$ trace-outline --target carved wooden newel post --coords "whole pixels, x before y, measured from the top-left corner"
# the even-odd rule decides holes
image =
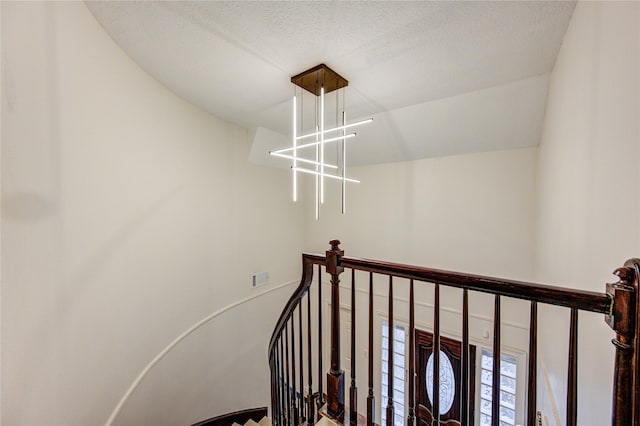
[[[344,251],[339,248],[340,240],[330,240],[331,250],[326,252],[326,272],[331,275],[331,367],[327,377],[327,410],[330,415],[336,419],[340,420],[344,420],[344,372],[340,368],[340,327],[339,276],[345,269],[340,265],[340,257],[344,256]]]
[[[610,315],[606,316],[606,322],[616,333],[616,338],[611,341],[615,347],[615,368],[613,392],[612,425],[618,426],[629,425],[638,425],[638,389],[634,389],[639,385],[634,383],[637,379],[638,338],[635,334],[637,329],[636,325],[638,305],[637,297],[638,287],[638,260],[634,259],[626,262],[624,267],[617,269],[614,273],[620,280],[614,284],[607,284],[607,292],[613,299],[613,310]]]

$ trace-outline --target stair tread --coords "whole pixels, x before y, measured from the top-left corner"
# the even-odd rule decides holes
[[[272,422],[270,418],[265,416],[257,423],[261,426],[272,426]]]
[[[329,418],[325,416],[321,416],[320,420],[316,423],[316,426],[335,426],[339,424],[335,422]]]

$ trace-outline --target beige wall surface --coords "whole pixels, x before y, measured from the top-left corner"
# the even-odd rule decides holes
[[[640,148],[640,63],[640,4],[633,2],[578,2],[552,75],[537,169],[536,278],[542,281],[602,292],[606,281],[616,281],[611,272],[628,258],[640,255],[640,175],[638,171]],[[604,323],[601,315],[580,315],[578,424],[588,426],[609,425],[612,382],[613,347],[609,342],[613,334]],[[542,410],[550,424],[564,424],[568,327],[568,313],[564,310],[550,309],[541,312],[540,354],[547,367],[548,377],[540,377],[539,399]]]
[[[535,177],[537,148],[530,148],[352,168],[349,173],[362,181],[348,188],[347,215],[340,214],[340,185],[327,186],[326,204],[321,207],[320,220],[314,221],[314,200],[308,200],[308,222],[306,246],[308,251],[324,253],[330,239],[339,238],[347,256],[371,258],[530,281],[533,273]],[[517,389],[517,422],[523,422],[526,390],[525,371],[528,340],[529,311],[526,302],[502,299],[502,351],[518,358],[520,367]],[[470,340],[478,349],[478,358],[482,348],[492,351],[493,327],[493,299],[489,294],[470,293]],[[461,340],[462,291],[443,287],[441,291],[441,329],[444,336]],[[433,330],[433,285],[419,282],[416,286],[416,322],[418,329]],[[368,274],[356,276],[358,325],[357,348],[367,348],[367,312]],[[341,307],[345,317],[341,322],[343,343],[343,369],[348,370],[350,365],[349,340],[350,272],[342,275]],[[375,337],[380,336],[380,327],[387,314],[387,279],[375,277]],[[408,283],[404,280],[395,280],[394,293],[396,299],[394,310],[395,321],[407,326],[409,317],[408,298]],[[359,349],[357,353],[357,374],[363,389],[367,375],[367,349]],[[382,410],[380,390],[380,354],[374,353],[376,411]],[[329,287],[322,294],[327,298],[324,318],[328,321]],[[359,406],[366,407],[366,392],[361,391]],[[329,340],[329,323],[324,329]],[[480,393],[476,392],[478,407]],[[479,368],[476,382],[479,387]],[[475,420],[479,423],[479,409]]]
[[[1,422],[8,425],[102,425],[136,376],[175,337],[215,310],[260,291],[250,288],[251,274],[268,270],[272,287],[299,279],[301,251],[324,252],[330,239],[340,238],[346,254],[602,291],[612,269],[640,252],[640,123],[640,6],[636,3],[578,3],[552,75],[541,147],[353,168],[349,173],[363,182],[348,188],[347,215],[339,214],[339,186],[329,181],[320,220],[315,222],[311,200],[292,205],[288,172],[249,165],[246,130],[222,121],[177,98],[132,62],[104,32],[83,3],[2,3],[2,147]],[[266,345],[273,325],[292,288],[287,285],[225,314],[187,338],[155,366],[125,404],[114,424],[177,424],[269,402]],[[611,392],[612,334],[599,315],[580,315],[579,425],[607,425]],[[563,424],[568,314],[561,310],[541,308],[539,406],[549,424]],[[520,303],[503,303],[504,317],[513,329],[503,342],[516,355],[523,349],[529,314]],[[492,301],[479,296],[471,307],[477,319],[473,337],[478,345],[488,345]],[[444,291],[445,329],[455,338],[460,294]],[[423,304],[419,312],[421,327],[430,327],[430,288],[418,289]],[[406,285],[399,285],[398,319],[405,320]],[[382,282],[377,297],[376,328],[384,317]],[[358,297],[364,299],[363,282]]]
[[[347,214],[340,214],[340,186],[327,183],[327,202],[322,206],[320,221],[313,221],[313,203],[308,201],[307,250],[325,252],[329,239],[340,238],[348,255],[401,262],[433,267],[522,279],[531,278],[533,270],[533,248],[536,148],[501,151],[352,168],[349,173],[362,181],[348,187]]]
[[[2,425],[102,425],[137,374],[174,338],[214,310],[261,290],[251,288],[251,273],[268,271],[271,287],[299,279],[299,258],[303,243],[302,209],[290,204],[287,173],[249,165],[246,130],[222,121],[181,100],[144,72],[109,38],[82,2],[2,2]],[[240,309],[219,320],[235,331],[216,333],[217,339],[190,338],[148,375],[150,386],[140,386],[115,423],[127,424],[180,424],[250,406],[266,405],[270,400],[265,348],[271,329],[292,288],[287,287],[252,303],[250,312]],[[190,395],[167,411],[169,396]],[[244,361],[230,368],[227,349],[235,347],[234,359]],[[174,364],[172,359],[191,352],[188,363]],[[197,374],[201,378],[185,389],[184,385]],[[217,325],[199,332],[208,336]]]

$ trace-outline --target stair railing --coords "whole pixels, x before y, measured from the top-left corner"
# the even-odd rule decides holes
[[[577,405],[578,313],[582,311],[605,314],[605,320],[617,334],[613,342],[616,353],[615,360],[612,426],[640,426],[640,376],[639,371],[640,337],[638,332],[640,259],[631,259],[615,272],[619,282],[607,285],[605,293],[585,291],[379,261],[345,257],[339,241],[334,240],[325,255],[303,254],[303,270],[301,282],[290,298],[277,322],[269,344],[269,362],[271,369],[272,416],[274,425],[283,426],[314,425],[323,414],[337,422],[376,424],[373,376],[373,298],[374,274],[388,277],[388,323],[390,339],[393,334],[393,278],[409,279],[409,318],[408,407],[407,426],[414,426],[416,422],[416,377],[414,283],[432,285],[434,293],[433,352],[437,354],[440,346],[440,285],[462,289],[462,365],[458,391],[461,399],[459,418],[461,426],[473,424],[470,394],[469,291],[494,295],[493,344],[493,371],[500,371],[501,298],[506,297],[530,301],[529,358],[527,369],[526,425],[537,425],[537,303],[559,306],[570,309],[566,418],[566,425],[577,425]],[[368,388],[366,410],[357,408],[355,286],[355,270],[369,272],[368,323]],[[345,375],[340,364],[340,311],[339,276],[346,269],[351,269],[351,330],[349,404],[345,410]],[[323,379],[313,383],[314,371],[318,372],[316,378],[323,378],[322,300],[322,266],[330,277],[331,299],[331,320],[330,367],[326,375],[326,391]],[[433,374],[432,425],[444,425],[439,413],[439,374]],[[492,374],[492,425],[499,425],[499,374]],[[393,385],[390,379],[387,389],[386,426],[394,426]],[[316,288],[317,302],[312,301],[311,290],[315,265],[318,271]],[[312,318],[313,304],[317,303],[317,322]],[[434,371],[439,371],[439,356],[434,356]],[[388,355],[389,371],[393,371],[393,356]]]

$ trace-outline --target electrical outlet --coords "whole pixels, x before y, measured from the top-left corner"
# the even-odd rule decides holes
[[[252,275],[252,287],[258,287],[267,284],[269,279],[269,273],[267,272],[261,272]]]

